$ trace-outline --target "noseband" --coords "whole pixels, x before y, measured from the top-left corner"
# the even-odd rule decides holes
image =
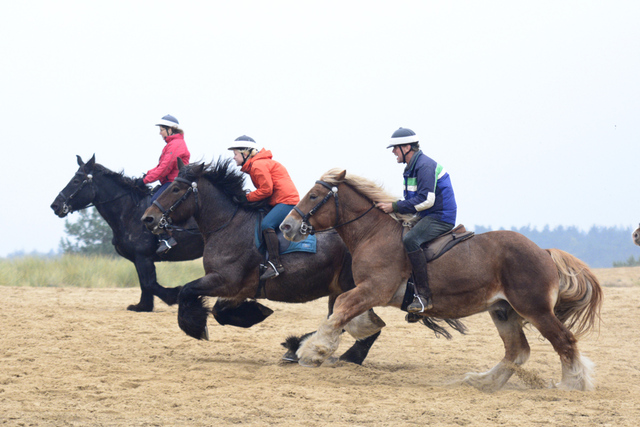
[[[63,204],[62,209],[63,213],[67,214],[73,212],[73,210],[68,202],[70,203],[73,198],[88,184],[92,183],[93,176],[91,174],[87,174],[86,177],[78,187],[67,199],[61,191],[59,194],[63,199]]]
[[[326,196],[305,215],[296,205],[293,209],[302,217],[302,223],[300,227],[300,233],[313,235],[317,232],[324,232],[336,229],[355,221],[361,218],[373,209],[375,207],[375,203],[367,210],[356,218],[340,224],[339,204],[338,197],[338,188],[322,180],[318,180],[315,184],[320,184],[329,190]],[[336,210],[336,225],[327,229],[318,231],[314,230],[313,226],[308,223],[309,219],[325,204],[326,204],[331,197],[334,197]]]
[[[192,182],[182,178],[176,177],[174,181],[185,183],[189,186],[185,193],[175,202],[168,209],[164,209],[164,208],[156,199],[152,204],[156,206],[162,213],[162,216],[159,222],[157,227],[161,229],[166,229],[171,228],[172,219],[168,216],[188,198],[192,192],[196,196],[198,192],[197,183],[194,181]],[[198,197],[195,198],[196,208],[196,212],[199,210]]]

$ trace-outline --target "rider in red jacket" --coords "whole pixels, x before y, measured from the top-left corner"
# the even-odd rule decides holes
[[[166,115],[155,125],[160,127],[160,134],[166,144],[161,153],[157,166],[146,173],[143,178],[138,178],[137,185],[144,185],[159,181],[160,185],[159,189],[152,195],[151,202],[155,201],[160,195],[173,181],[179,174],[177,159],[181,158],[184,164],[188,164],[190,159],[190,154],[184,140],[183,132],[179,127],[179,123],[177,119],[170,115]],[[176,240],[171,236],[164,236],[167,238],[161,239],[156,253],[163,254],[177,244]]]
[[[190,154],[184,140],[183,132],[179,127],[178,119],[170,115],[166,115],[161,120],[159,124],[156,125],[160,127],[160,133],[166,144],[161,153],[157,166],[146,173],[143,179],[144,184],[149,184],[155,181],[160,181],[161,186],[159,191],[155,193],[154,199],[178,176],[178,172],[177,158],[181,158],[184,164],[189,164]]]

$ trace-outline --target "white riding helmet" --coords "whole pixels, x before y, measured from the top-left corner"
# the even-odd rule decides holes
[[[234,140],[233,144],[227,149],[229,150],[239,149],[237,150],[245,149],[259,149],[257,143],[250,136],[242,135]]]
[[[394,146],[407,144],[418,143],[419,139],[417,135],[410,129],[401,127],[393,133],[390,140],[390,144],[385,148],[390,148]]]
[[[162,119],[155,125],[158,126],[164,126],[172,128],[179,128],[179,123],[177,119],[173,116],[169,115],[166,115],[162,117]]]

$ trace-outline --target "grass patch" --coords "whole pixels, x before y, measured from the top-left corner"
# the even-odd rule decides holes
[[[139,287],[138,277],[133,263],[123,258],[115,258],[99,256],[64,255],[56,258],[38,257],[25,257],[10,259],[0,259],[0,285],[6,286],[57,287],[115,288]],[[203,276],[202,259],[192,261],[156,263],[156,270],[158,282],[165,287],[172,287],[179,286]]]

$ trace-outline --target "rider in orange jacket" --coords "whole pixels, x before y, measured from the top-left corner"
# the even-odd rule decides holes
[[[229,148],[234,151],[234,159],[237,165],[241,167],[241,171],[249,174],[256,189],[246,195],[247,201],[252,202],[266,200],[272,208],[262,221],[261,226],[270,258],[268,269],[260,276],[261,280],[275,277],[283,272],[284,268],[280,260],[279,245],[275,230],[299,201],[299,194],[285,167],[277,161],[273,160],[271,151],[263,149],[259,150],[256,142],[250,137],[244,135],[237,138]]]

